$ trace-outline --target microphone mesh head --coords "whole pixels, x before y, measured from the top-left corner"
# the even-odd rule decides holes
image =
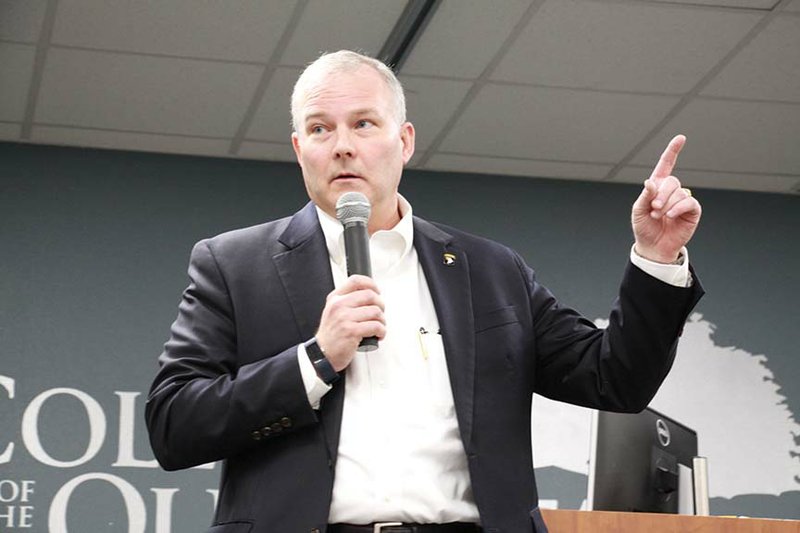
[[[362,223],[367,224],[371,211],[371,206],[366,196],[359,192],[346,192],[340,196],[336,204],[336,217],[343,225],[351,223]]]

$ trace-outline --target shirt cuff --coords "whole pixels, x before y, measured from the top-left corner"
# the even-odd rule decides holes
[[[314,409],[319,409],[321,399],[332,387],[319,378],[306,352],[305,345],[302,343],[298,345],[297,353],[300,370],[305,389],[310,406]]]
[[[689,287],[694,283],[689,269],[689,262],[688,251],[686,247],[682,247],[677,264],[665,264],[651,261],[637,254],[632,246],[630,254],[630,259],[632,263],[646,273],[665,283],[682,288]]]

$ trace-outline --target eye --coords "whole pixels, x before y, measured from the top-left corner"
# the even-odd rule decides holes
[[[374,124],[371,120],[365,119],[360,119],[356,124],[356,128],[361,129],[368,128],[374,125]]]
[[[320,134],[324,132],[325,128],[321,125],[315,125],[309,128],[309,133],[312,134]]]

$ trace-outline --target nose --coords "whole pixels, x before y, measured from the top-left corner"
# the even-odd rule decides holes
[[[356,153],[355,146],[349,132],[344,130],[337,131],[336,140],[334,147],[334,152],[333,154],[335,159],[348,158],[354,157]]]

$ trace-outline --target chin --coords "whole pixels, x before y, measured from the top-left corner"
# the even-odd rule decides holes
[[[364,181],[360,179],[350,179],[344,180],[335,183],[331,190],[332,196],[334,196],[334,204],[338,197],[347,192],[359,192],[371,199],[371,193],[370,189]]]

